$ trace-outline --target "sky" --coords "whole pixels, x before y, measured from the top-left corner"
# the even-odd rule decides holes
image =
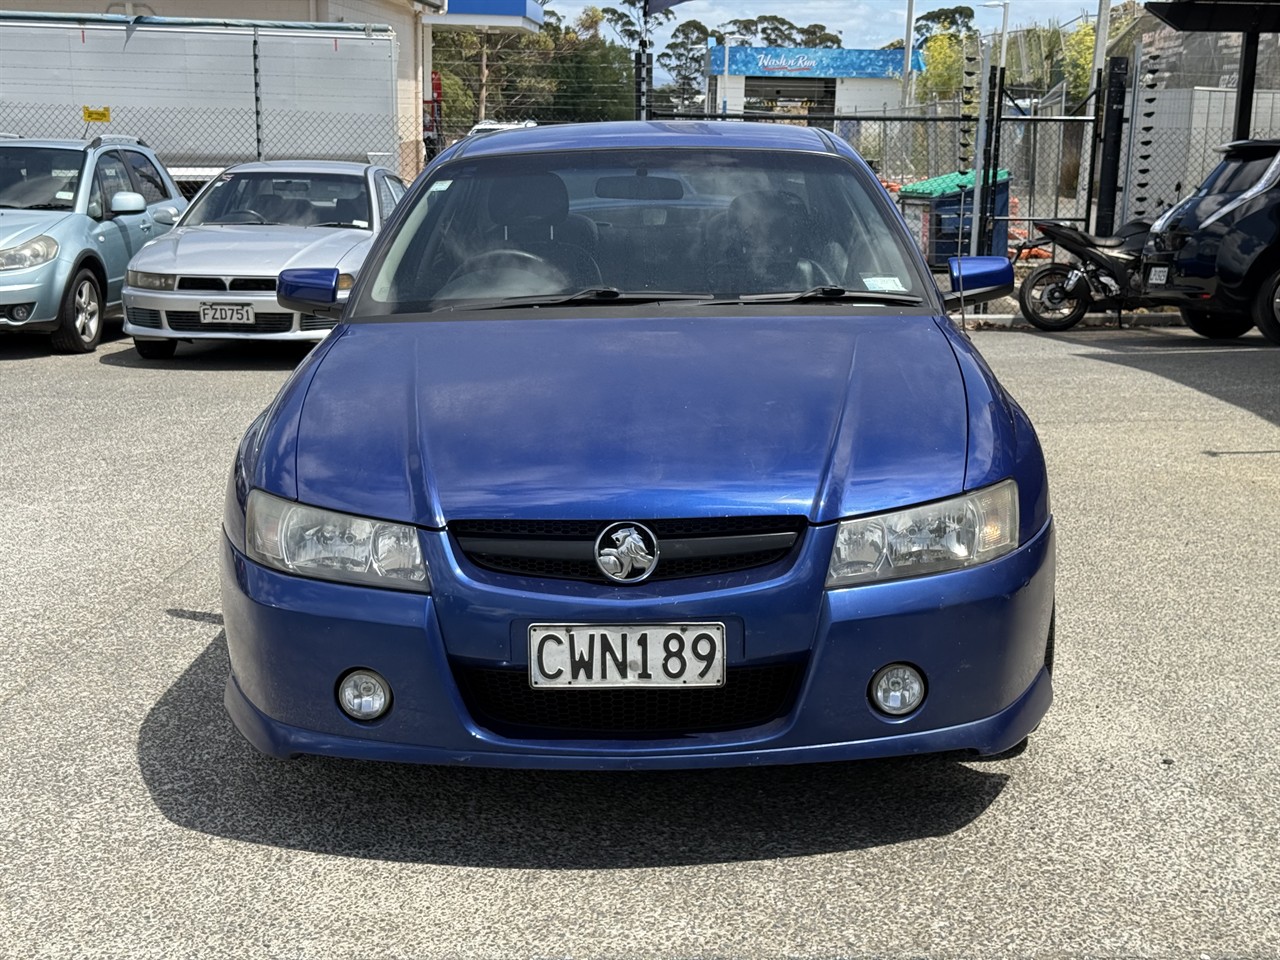
[[[655,52],[660,52],[669,41],[671,27],[685,20],[695,19],[712,28],[728,20],[776,14],[802,26],[819,22],[840,35],[845,48],[879,48],[905,35],[906,0],[688,0],[672,8],[675,20],[655,33]],[[1009,0],[1009,31],[1021,25],[1054,21],[1065,23],[1087,13],[1091,18],[1097,14],[1099,0]],[[979,0],[960,0],[975,9],[976,23],[982,34],[1000,32],[1003,12],[1000,7],[984,8]],[[603,7],[613,5],[609,0],[548,0],[547,6],[570,22],[588,5]],[[916,16],[933,9],[958,5],[956,0],[915,0]]]

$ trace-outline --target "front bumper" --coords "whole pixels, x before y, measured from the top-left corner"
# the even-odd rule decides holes
[[[815,762],[962,750],[993,755],[1018,743],[1041,721],[1052,700],[1051,678],[1043,665],[1054,597],[1054,533],[1051,521],[1032,540],[1005,558],[965,571],[835,591],[821,590],[821,571],[808,560],[829,555],[834,528],[813,530],[805,557],[775,578],[727,589],[637,600],[567,590],[556,595],[526,589],[496,587],[472,576],[450,557],[446,534],[422,534],[437,589],[431,597],[306,580],[277,573],[251,562],[224,538],[221,562],[224,616],[231,664],[225,706],[240,732],[260,751],[281,758],[310,754],[419,763],[562,769],[658,769]],[[497,732],[470,712],[454,676],[461,662],[527,668],[524,638],[529,622],[666,622],[716,618],[728,625],[729,665],[768,664],[784,659],[803,664],[802,681],[784,713],[752,727],[651,739],[581,739]],[[921,708],[902,719],[875,712],[867,697],[871,678],[881,666],[900,661],[914,664],[926,675],[929,693]],[[357,723],[340,712],[334,691],[341,675],[356,666],[375,669],[392,685],[393,709],[374,723]]]
[[[321,341],[336,324],[336,320],[301,314],[287,310],[280,306],[273,292],[154,291],[126,286],[123,293],[125,308],[124,334],[143,339],[220,340]],[[247,304],[253,308],[255,319],[253,324],[201,323],[201,304]]]
[[[0,329],[40,332],[50,332],[58,327],[58,316],[71,266],[58,259],[35,267],[0,272]],[[11,316],[10,309],[17,305],[25,305],[31,310],[27,321],[18,321]]]

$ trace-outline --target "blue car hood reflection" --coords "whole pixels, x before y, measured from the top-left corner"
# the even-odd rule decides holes
[[[817,522],[951,496],[963,489],[968,434],[965,390],[956,357],[933,318],[892,316],[685,317],[676,319],[586,317],[578,313],[545,319],[388,322],[347,326],[319,361],[292,438],[276,435],[272,446],[295,444],[298,500],[373,517],[442,526],[452,519],[510,517],[580,519],[686,516],[802,514]]]

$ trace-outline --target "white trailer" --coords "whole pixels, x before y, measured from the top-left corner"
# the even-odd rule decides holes
[[[205,179],[230,163],[256,159],[309,158],[396,161],[399,156],[396,94],[397,39],[388,25],[332,24],[68,14],[0,13],[0,130],[26,137],[78,138],[110,133],[141,136],[181,179]]]

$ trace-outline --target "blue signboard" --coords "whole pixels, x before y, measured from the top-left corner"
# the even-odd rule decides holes
[[[892,79],[902,78],[903,50],[883,50],[761,47],[733,46],[729,48],[729,73],[734,75],[833,78]],[[710,48],[709,72],[712,76],[724,74],[724,46]],[[917,50],[913,55],[913,70],[921,71],[925,68],[922,54]]]

